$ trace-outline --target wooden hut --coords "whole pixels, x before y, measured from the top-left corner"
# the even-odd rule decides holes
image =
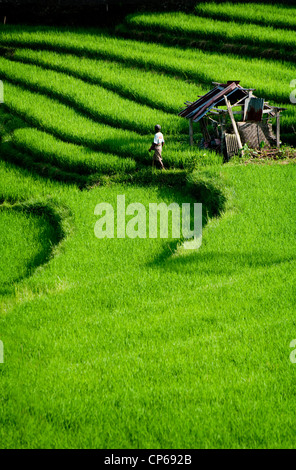
[[[280,147],[280,115],[284,108],[272,106],[262,98],[258,98],[254,94],[255,89],[251,88],[243,88],[238,81],[229,81],[225,84],[223,83],[213,82],[214,88],[194,102],[185,102],[185,106],[178,115],[189,120],[189,135],[190,145],[194,144],[193,133],[193,122],[199,122],[203,138],[201,144],[202,148],[210,148],[223,153],[227,159],[236,154],[242,149],[244,144],[248,144],[250,148],[256,149],[262,146],[269,147]],[[271,120],[272,117],[276,117],[276,135],[273,134]],[[234,118],[239,115],[239,120]]]

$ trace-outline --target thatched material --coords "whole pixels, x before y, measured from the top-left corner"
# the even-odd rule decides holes
[[[272,130],[272,126],[271,122],[266,120],[267,121],[255,122],[238,122],[237,124],[242,143],[242,145],[247,144],[251,148],[257,149],[260,148],[260,143],[263,141],[266,147],[276,146],[276,138]]]

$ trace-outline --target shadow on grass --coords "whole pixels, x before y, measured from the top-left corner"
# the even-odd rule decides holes
[[[198,202],[203,204],[203,228],[207,223],[209,218],[215,217],[219,217],[225,209],[226,198],[219,178],[212,177],[208,177],[197,172],[193,173],[189,173],[185,170],[179,169],[175,169],[163,171],[158,170],[152,172],[150,156],[149,167],[139,166],[137,171],[128,173],[106,174],[104,175],[95,173],[90,175],[79,174],[74,171],[65,171],[46,162],[37,160],[38,156],[19,151],[11,141],[1,143],[0,148],[2,159],[22,167],[31,172],[36,173],[45,178],[54,179],[63,183],[71,183],[76,185],[81,189],[90,189],[95,186],[101,186],[113,184],[123,184],[135,186],[149,187],[153,186],[158,188],[158,193],[160,200],[168,200],[172,201],[173,196],[178,203],[189,202]],[[175,251],[180,242],[179,238],[166,243],[163,251],[159,258],[155,260],[155,264],[160,263],[164,263]],[[23,121],[18,118],[15,122],[12,116],[10,124],[10,132],[23,126],[22,125]],[[11,116],[7,113],[6,117]]]
[[[150,267],[161,268],[168,272],[180,272],[188,274],[196,274],[198,271],[204,277],[208,275],[212,276],[215,275],[224,277],[247,269],[266,268],[288,262],[295,261],[296,257],[290,256],[279,256],[273,252],[261,251],[255,251],[250,253],[237,251],[225,252],[220,251],[203,252],[202,249],[196,250],[189,250],[185,256],[171,256],[173,252],[169,252],[172,247],[168,248],[149,265]]]
[[[204,11],[203,8],[196,4],[195,10],[195,14],[199,17],[214,19],[221,21],[239,23],[244,25],[248,23],[256,24],[260,26],[271,26],[276,29],[287,29],[296,30],[296,27],[288,24],[286,21],[278,18],[276,14],[274,18],[268,17],[268,20],[259,16],[257,18],[254,14],[247,22],[246,18],[242,17],[237,14],[233,13],[233,16],[230,17],[227,12],[223,11],[223,7],[218,11],[212,12]],[[289,9],[289,13],[286,11],[283,13],[290,15],[293,17],[295,13],[295,7],[284,2],[284,4],[278,4],[276,8]]]
[[[37,117],[26,112],[11,107],[4,103],[3,106],[7,112],[10,112],[21,120],[26,122],[26,127],[30,126],[46,132],[66,143],[70,143],[87,147],[93,150],[112,154],[122,158],[133,158],[137,163],[151,165],[151,157],[148,153],[148,149],[151,144],[151,136],[145,136],[126,130],[109,126],[93,121],[89,133],[87,135],[84,129],[81,133],[75,133],[75,129],[69,126],[66,130],[57,128],[56,123],[50,124],[46,124],[39,115]],[[105,125],[109,129],[114,133],[118,132],[120,134],[115,137],[101,137],[100,134]],[[73,109],[79,119],[81,117],[87,119],[80,112]],[[47,99],[53,99],[41,94],[40,95]],[[61,102],[57,104],[64,106]],[[25,90],[24,86],[20,88]],[[178,166],[178,161],[175,165]],[[95,126],[99,126],[97,129]]]
[[[41,224],[42,230],[41,238],[42,244],[42,248],[33,256],[27,261],[23,274],[7,281],[0,283],[0,295],[8,295],[13,293],[15,284],[32,275],[37,268],[47,263],[52,257],[58,246],[69,231],[68,222],[64,222],[71,217],[71,212],[69,208],[65,206],[60,206],[51,201],[47,201],[47,203],[39,202],[10,202],[1,200],[0,211],[13,211],[32,215],[38,219],[39,224]]]
[[[136,103],[150,107],[166,113],[176,115],[176,109],[171,106],[161,104],[145,95],[135,94],[133,88],[127,89],[121,88],[115,83],[101,79],[99,76],[95,77],[91,76],[85,71],[82,69],[76,70],[71,68],[64,63],[60,64],[46,63],[36,57],[34,58],[23,57],[19,58],[14,56],[15,49],[5,48],[0,48],[0,55],[16,62],[35,65],[45,70],[49,70],[64,73],[68,75],[82,80],[87,83],[100,86]],[[96,67],[97,63],[93,63],[93,67]],[[111,62],[106,59],[104,62]],[[113,64],[115,61],[111,61]],[[92,58],[91,60],[96,60]]]
[[[23,79],[15,78],[6,73],[2,69],[2,78],[7,80],[9,82],[16,85],[24,90],[29,90],[37,94],[49,97],[63,104],[68,106],[74,110],[79,114],[94,122],[107,125],[116,129],[120,128],[128,131],[132,131],[142,136],[150,135],[152,126],[146,125],[120,117],[119,119],[116,114],[111,115],[108,113],[94,109],[89,109],[87,105],[82,102],[80,102],[72,96],[61,91],[55,91],[49,86],[45,86],[41,84],[32,84]],[[179,120],[179,128],[175,129],[172,135],[176,135],[178,133],[185,135],[187,134],[187,123],[183,120]],[[125,100],[136,103],[136,100],[132,100],[128,97],[124,97]],[[111,93],[118,94],[112,90],[107,90]],[[162,113],[168,114],[166,110],[161,110]],[[104,88],[103,86],[99,85],[99,87]],[[142,104],[143,107],[148,105]]]
[[[119,26],[116,30],[116,33],[126,39],[137,40],[150,43],[154,43],[183,48],[194,48],[227,55],[239,55],[240,58],[256,58],[260,57],[268,59],[287,61],[295,63],[296,55],[291,45],[288,50],[284,43],[280,43],[269,41],[265,41],[260,44],[255,44],[253,40],[249,40],[245,35],[243,41],[239,43],[228,38],[226,43],[223,33],[211,33],[211,34],[193,31],[185,35],[183,32],[177,35],[165,29],[160,27],[157,32],[149,31],[144,31],[136,27],[124,24]]]
[[[102,36],[108,39],[128,39],[150,43],[161,43],[165,45],[172,46],[181,51],[190,48],[203,50],[233,57],[248,58],[253,57],[295,62],[296,55],[291,45],[291,51],[287,50],[287,43],[274,43],[267,40],[261,44],[255,43],[245,38],[242,43],[233,42],[229,39],[226,44],[223,33],[218,32],[209,37],[208,33],[201,37],[189,35],[185,36],[177,35],[171,35],[164,29],[158,28],[157,32],[145,30],[136,30],[130,25],[123,24],[117,27],[115,34],[110,33],[103,29],[65,28],[56,28],[41,26],[11,25],[5,25],[5,31],[9,32],[56,33],[69,33],[78,36]],[[87,47],[83,43],[60,42],[53,44],[50,38],[42,38],[31,41],[27,39],[20,39],[2,40],[2,54],[8,58],[13,58],[14,48],[25,48],[54,51],[60,54],[69,53],[78,56],[101,59],[110,60],[143,69],[158,70],[175,77],[191,79],[207,86],[211,79],[200,72],[198,68],[193,72],[185,72],[177,66],[168,67],[136,57],[126,57],[116,50],[100,50],[92,44]],[[266,99],[284,100],[282,96],[270,96],[264,91]]]
[[[63,184],[70,184],[78,186],[79,190],[85,188],[88,183],[88,177],[86,175],[64,170],[59,167],[47,162],[39,160],[25,152],[21,152],[15,148],[11,142],[4,142],[0,147],[1,159],[18,167],[24,168],[24,169],[32,174],[37,174],[43,178],[57,181]],[[92,175],[93,178],[98,177],[97,175]]]

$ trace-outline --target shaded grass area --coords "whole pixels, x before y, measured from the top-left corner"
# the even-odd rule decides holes
[[[275,72],[283,80],[291,75],[293,68],[291,64],[257,59],[257,61],[231,56],[227,57],[216,54],[205,53],[199,50],[193,50],[174,47],[168,47],[157,44],[151,44],[139,41],[117,38],[99,30],[87,30],[79,29],[71,30],[64,28],[59,29],[62,34],[57,35],[52,28],[39,27],[38,29],[31,27],[9,26],[2,30],[0,42],[3,46],[24,47],[24,48],[56,50],[60,53],[70,53],[80,56],[93,56],[123,62],[128,65],[142,67],[146,69],[163,70],[170,74],[199,80],[199,83],[210,80],[205,75],[207,68],[211,63],[212,73],[224,71],[230,67],[235,71],[240,70],[243,75],[252,73],[253,79],[259,82],[255,85],[265,89],[265,95],[273,85],[273,93],[274,99],[283,99],[279,93],[283,90],[283,83],[278,83],[274,76]],[[196,68],[196,62],[202,64],[202,68]],[[285,92],[283,93],[284,99],[288,100]]]
[[[2,46],[57,50],[60,54],[69,53],[84,57],[92,57],[121,62],[132,67],[134,66],[162,72],[192,80],[197,80],[199,84],[206,84],[208,88],[212,80],[223,82],[229,80],[229,70],[241,79],[241,83],[247,87],[255,87],[258,95],[270,100],[275,104],[286,106],[288,109],[283,116],[282,121],[283,130],[291,135],[295,114],[295,108],[289,102],[290,89],[289,84],[294,78],[294,68],[292,64],[275,60],[244,58],[238,56],[204,52],[199,50],[193,50],[176,47],[172,47],[113,37],[99,30],[72,30],[60,28],[62,34],[56,35],[52,28],[12,27],[12,26],[4,29],[0,39]],[[123,87],[127,88],[126,77],[123,73]],[[195,64],[200,64],[199,68]]]
[[[116,194],[126,194],[126,202],[176,201],[195,200],[164,186],[143,188],[127,186],[97,187],[87,193],[32,176],[1,162],[1,190],[16,199],[20,193],[27,198],[50,192],[59,203],[67,202],[75,219],[75,233],[63,243],[63,255],[52,259],[46,267],[19,285],[14,297],[5,299],[2,306],[5,314],[0,317],[1,338],[4,342],[6,362],[1,367],[1,397],[6,404],[1,415],[1,447],[185,448],[214,447],[294,447],[295,396],[293,392],[296,372],[289,360],[289,344],[295,333],[294,309],[295,257],[295,201],[290,197],[295,191],[295,166],[225,166],[217,173],[208,171],[205,177],[220,178],[228,188],[228,207],[221,220],[213,219],[204,231],[203,243],[200,251],[170,256],[160,264],[159,257],[168,247],[170,240],[152,239],[95,239],[93,231],[95,221],[94,206],[103,201],[116,205]]]
[[[155,124],[160,120],[168,133],[188,132],[186,122],[175,115],[173,116],[159,110],[155,110],[143,105],[119,96],[117,94],[97,85],[86,83],[82,80],[70,76],[66,74],[50,70],[43,70],[40,66],[24,64],[13,62],[4,58],[0,58],[1,77],[13,83],[22,85],[27,89],[39,91],[47,95],[57,99],[63,103],[74,108],[89,118],[115,127],[119,127],[123,129],[129,129],[141,134],[150,134],[153,129]]]
[[[40,129],[64,142],[86,147],[97,152],[105,152],[116,156],[113,160],[117,162],[115,168],[128,169],[132,164],[133,159],[140,165],[151,165],[151,156],[148,151],[151,144],[152,136],[141,136],[135,132],[114,128],[91,120],[82,115],[77,111],[45,95],[33,93],[21,87],[5,82],[5,88],[6,94],[4,108],[20,117],[30,125]],[[219,161],[220,157],[212,153],[205,155],[204,151],[191,148],[184,144],[184,135],[177,138],[170,136],[166,139],[166,163],[168,167],[191,168],[199,164],[203,165],[211,161]],[[47,137],[44,133],[45,146],[48,148],[47,153],[52,152],[51,141],[47,142]],[[119,157],[128,158],[127,163],[119,164]],[[90,168],[94,169],[94,165],[90,157]],[[75,154],[71,159],[75,166]],[[112,158],[110,164],[110,174],[112,172]],[[80,161],[86,162],[81,154]],[[21,133],[25,136],[27,130]],[[100,158],[98,153],[98,166]],[[204,155],[207,159],[201,159]]]
[[[130,157],[133,150],[137,159],[147,161],[149,157],[144,156],[144,148],[147,152],[151,138],[142,138],[136,133],[119,129],[115,129],[111,127],[91,120],[74,109],[48,97],[46,95],[33,93],[21,87],[5,82],[5,89],[6,93],[5,102],[5,107],[13,111],[29,123],[42,129],[64,141],[87,146],[95,150],[101,150],[123,156]],[[120,139],[121,145],[117,145]]]
[[[67,181],[81,188],[85,187],[90,181],[99,181],[101,175],[105,173],[111,175],[119,171],[129,171],[135,168],[135,162],[129,158],[123,159],[114,155],[95,152],[86,147],[76,145],[68,144],[57,139],[49,134],[30,127],[25,121],[2,109],[0,112],[0,134],[1,138],[0,153],[3,160],[9,161],[38,174],[46,178],[51,178],[60,182]]]
[[[49,261],[56,251],[58,245],[66,235],[67,230],[65,228],[67,224],[66,220],[70,215],[70,211],[66,207],[59,207],[55,205],[53,201],[47,200],[46,203],[37,201],[17,202],[10,202],[6,200],[7,195],[1,195],[0,216],[1,252],[1,264],[0,291],[1,295],[13,294],[16,283],[24,278],[29,276],[40,266]]]
[[[94,152],[86,147],[69,144],[59,140],[49,134],[30,127],[22,120],[15,116],[2,110],[0,114],[0,133],[1,137],[0,152],[2,160],[14,163],[43,177],[76,185],[81,189],[98,185],[105,185],[116,182],[120,183],[146,185],[165,184],[171,187],[178,186],[184,188],[187,184],[191,187],[190,191],[195,191],[195,185],[188,181],[186,171],[173,169],[162,172],[153,173],[151,167],[135,166],[135,162],[126,158],[121,158],[111,155]],[[208,152],[200,159],[192,161],[193,167],[197,165],[201,168],[211,165],[216,166],[222,163],[222,156]],[[188,169],[191,161],[187,161]]]
[[[66,170],[82,174],[100,173],[111,174],[134,171],[136,167],[136,162],[130,158],[121,158],[111,154],[95,152],[86,147],[71,144],[67,144],[46,133],[33,128],[29,129],[20,129],[13,133],[13,144],[18,150],[30,153],[38,158],[42,155],[42,159],[60,167]]]
[[[43,164],[47,163],[58,166],[63,170],[70,172],[75,172],[81,175],[88,175],[96,172],[112,174],[119,172],[130,171],[136,169],[136,162],[128,158],[121,158],[114,155],[100,152],[95,152],[86,147],[66,143],[56,138],[50,134],[43,132],[29,126],[25,121],[2,109],[1,108],[0,115],[1,154],[22,153],[24,159],[26,154],[30,154],[32,159],[41,160]]]
[[[260,28],[255,24],[250,21],[242,25],[233,21],[223,21],[215,20],[211,18],[201,17],[194,15],[189,15],[182,12],[176,12],[164,13],[141,14],[134,14],[127,17],[126,20],[129,25],[144,28],[149,28],[156,32],[165,31],[172,32],[176,35],[180,33],[191,37],[191,39],[206,39],[210,37],[217,40],[242,42],[245,44],[256,45],[260,44],[261,47],[276,48],[283,49],[287,51],[294,52],[296,44],[295,32],[293,30],[283,29],[279,30],[275,29],[270,26],[261,26]]]
[[[61,54],[57,52],[47,50],[13,49],[3,47],[2,54],[12,60],[41,66],[46,69],[60,71],[72,76],[82,79],[93,84],[98,84],[122,96],[156,109],[175,114],[180,110],[185,100],[190,99],[194,100],[204,89],[201,85],[176,77],[169,76],[166,72],[141,69],[110,60],[99,60],[83,57],[78,60],[76,55],[70,54]]]
[[[0,290],[1,294],[7,290],[13,290],[13,284],[29,274],[48,257],[50,251],[52,239],[54,239],[54,229],[42,218],[37,218],[31,215],[10,210],[5,210],[0,205],[0,231],[1,235]]]
[[[229,38],[225,41],[223,34],[218,37],[209,35],[195,34],[194,35],[186,34],[183,31],[176,34],[172,31],[159,28],[157,32],[150,28],[143,31],[143,28],[123,23],[116,28],[116,33],[124,38],[129,39],[152,42],[157,42],[158,44],[171,45],[178,47],[194,49],[199,49],[205,51],[219,53],[225,55],[226,57],[230,54],[246,59],[251,58],[256,58],[260,57],[266,60],[274,60],[295,63],[296,55],[293,49],[286,51],[284,47],[280,48],[275,45],[271,47],[262,45],[257,41],[256,45],[252,41],[246,43],[242,40],[236,40]]]
[[[274,28],[288,28],[296,31],[295,6],[289,6],[282,4],[265,4],[256,2],[254,3],[240,3],[240,4],[229,2],[218,3],[212,2],[207,2],[205,3],[198,3],[195,8],[196,14],[215,19],[230,20],[239,23],[250,23],[267,26],[271,26]]]
[[[295,62],[295,40],[293,7],[270,5],[265,16],[266,5],[247,4],[247,7],[230,3],[216,4],[208,3],[196,5],[196,12],[199,16],[186,14],[182,12],[159,13],[139,13],[129,15],[123,24],[117,27],[117,32],[125,37],[191,48],[197,48],[206,51],[220,52],[224,54],[236,54],[244,58],[252,57],[256,58],[260,57],[270,59]],[[278,29],[282,25],[282,29]]]

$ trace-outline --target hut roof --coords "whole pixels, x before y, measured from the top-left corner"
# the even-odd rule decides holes
[[[218,106],[225,105],[225,96],[232,106],[236,104],[243,104],[243,102],[253,94],[254,88],[243,88],[239,83],[239,81],[229,81],[226,83],[221,83],[213,82],[214,88],[194,102],[185,102],[186,107],[179,112],[179,116],[198,122],[202,117],[213,109],[216,111]],[[275,111],[285,109],[283,108],[279,108],[268,105],[268,103],[264,103],[264,109],[268,113],[274,115]],[[223,112],[223,109],[218,111]]]

